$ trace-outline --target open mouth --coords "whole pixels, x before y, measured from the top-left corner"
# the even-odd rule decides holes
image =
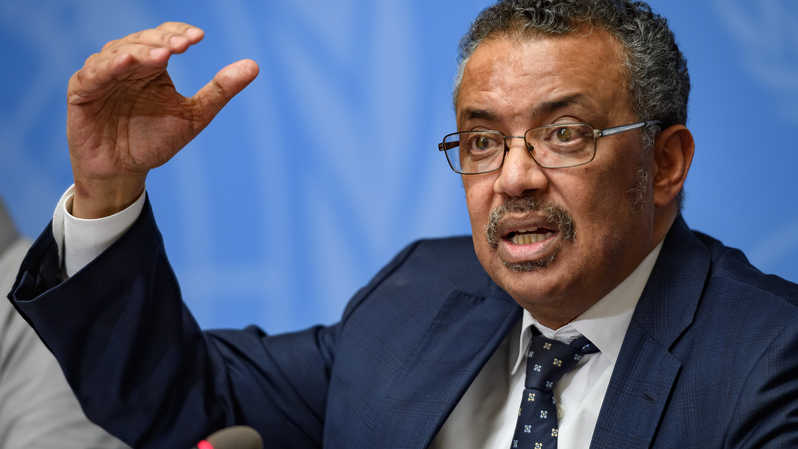
[[[528,272],[543,269],[552,263],[559,252],[560,248],[557,243],[562,233],[559,229],[536,226],[529,224],[512,227],[502,236],[500,242],[496,247],[500,259],[508,269],[517,272]]]
[[[507,233],[503,238],[515,245],[529,245],[545,241],[552,237],[557,233],[553,230],[539,227],[535,227],[527,229],[521,229]]]
[[[565,209],[552,203],[543,203],[532,197],[509,198],[505,203],[491,210],[488,222],[485,227],[485,234],[488,245],[494,249],[498,249],[502,246],[531,254],[557,240],[566,241],[574,241],[574,224],[572,218]]]
[[[575,236],[573,219],[565,209],[554,204],[542,203],[531,197],[511,198],[503,204],[491,210],[488,222],[485,227],[485,235],[488,245],[495,251],[498,258],[508,269],[517,272],[528,272],[542,269],[553,263],[564,243],[573,241]]]

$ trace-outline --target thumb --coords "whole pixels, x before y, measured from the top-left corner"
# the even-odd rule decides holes
[[[200,122],[200,127],[206,126],[225,105],[231,99],[248,85],[258,74],[259,68],[256,62],[250,59],[244,59],[231,64],[220,70],[213,79],[200,89],[191,99],[197,107],[197,117]]]

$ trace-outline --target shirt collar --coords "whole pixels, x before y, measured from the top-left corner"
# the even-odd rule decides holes
[[[526,357],[526,349],[532,337],[534,327],[543,335],[548,338],[569,343],[582,335],[589,339],[602,353],[616,360],[635,308],[649,278],[662,246],[661,241],[643,260],[631,274],[600,300],[572,321],[556,330],[551,329],[539,323],[528,311],[524,309],[520,334],[511,340],[510,375],[517,371]]]

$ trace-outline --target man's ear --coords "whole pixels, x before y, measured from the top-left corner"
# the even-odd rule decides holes
[[[694,154],[694,142],[691,132],[684,125],[673,125],[661,131],[655,140],[654,149],[654,159],[655,167],[653,185],[654,204],[658,207],[666,206],[672,202],[683,188]]]

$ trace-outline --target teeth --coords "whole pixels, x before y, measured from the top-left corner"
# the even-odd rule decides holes
[[[511,240],[514,244],[519,245],[526,245],[535,243],[543,241],[551,237],[554,234],[551,232],[544,233],[524,233],[526,234],[517,233],[513,236]]]

